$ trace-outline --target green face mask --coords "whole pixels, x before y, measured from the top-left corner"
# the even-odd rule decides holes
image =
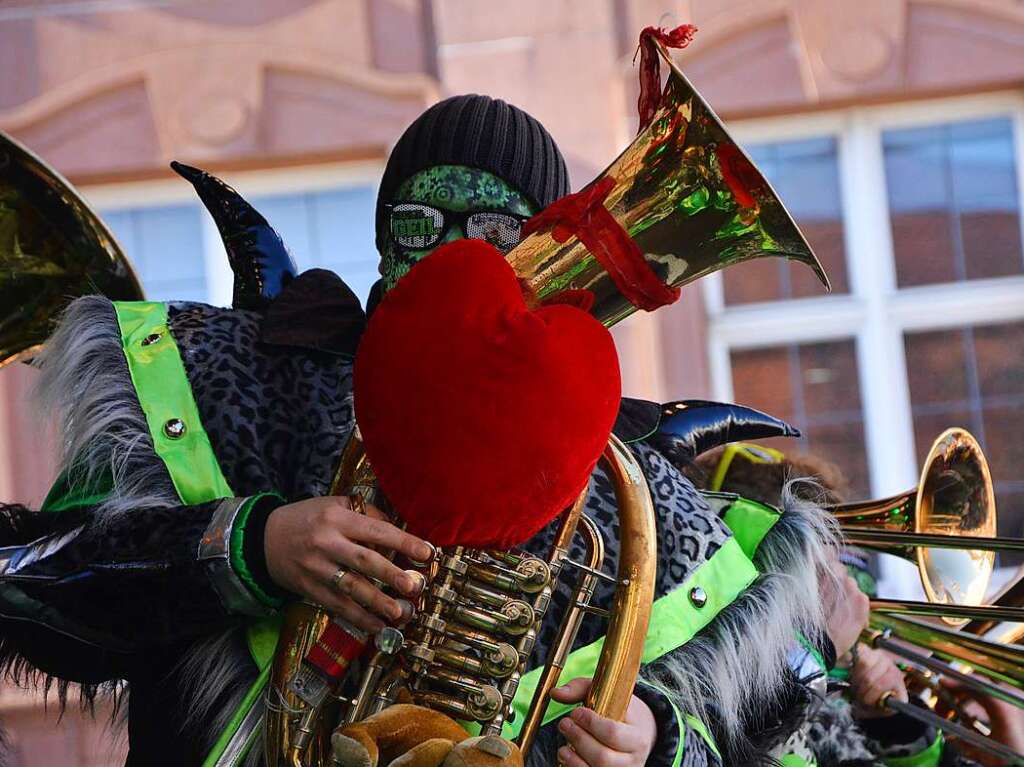
[[[401,184],[395,194],[395,202],[410,205],[395,205],[390,212],[388,222],[390,235],[382,253],[379,269],[386,292],[420,260],[442,244],[464,238],[471,221],[476,225],[477,219],[467,219],[466,215],[478,211],[510,214],[518,219],[528,218],[536,212],[536,207],[511,186],[491,173],[462,166],[441,165],[420,171]],[[451,217],[446,226],[417,208],[416,204],[434,208]],[[443,228],[445,234],[428,247],[402,246],[396,240],[396,235],[408,243],[431,242]]]

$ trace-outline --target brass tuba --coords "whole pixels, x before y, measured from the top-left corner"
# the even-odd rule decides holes
[[[378,635],[353,700],[339,702],[335,694],[314,698],[296,687],[305,654],[332,618],[315,606],[299,604],[289,609],[276,654],[266,704],[265,753],[268,767],[325,767],[332,764],[330,734],[336,723],[357,721],[395,702],[400,688],[410,691],[413,701],[478,724],[483,734],[499,734],[517,716],[518,743],[525,754],[544,718],[549,698],[584,614],[595,613],[609,619],[608,631],[587,705],[612,719],[622,717],[638,672],[653,591],[655,562],[653,510],[643,473],[628,450],[612,436],[602,460],[618,496],[622,544],[613,608],[605,612],[588,604],[604,560],[601,534],[582,512],[583,496],[563,514],[557,541],[544,560],[513,551],[443,550],[423,568],[428,584],[413,623],[400,637]],[[753,258],[784,257],[808,264],[828,288],[822,268],[776,194],[664,50],[658,48],[670,71],[655,118],[608,168],[584,190],[604,189],[603,206],[637,245],[649,269],[666,285],[676,288],[729,265]],[[593,299],[590,312],[608,327],[637,311],[622,288],[629,275],[611,274],[576,236],[556,238],[550,229],[533,232],[506,256],[527,291],[542,300],[567,290],[587,291]],[[512,712],[511,705],[557,577],[572,569],[578,576],[572,602],[527,708]],[[372,471],[360,451],[357,431],[331,492],[374,498]],[[575,563],[565,557],[570,541],[578,532],[587,544],[587,562]]]

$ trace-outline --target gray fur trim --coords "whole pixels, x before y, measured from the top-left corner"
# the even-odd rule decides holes
[[[243,698],[257,678],[257,669],[249,653],[245,629],[236,627],[195,643],[175,672],[180,681],[184,701],[188,701],[188,711],[182,723],[182,735],[194,733],[204,758],[231,721]],[[256,767],[263,762],[262,734],[245,758],[244,767]],[[230,691],[230,696],[225,700],[225,691]]]
[[[91,488],[112,476],[115,490],[97,508],[97,520],[101,523],[107,515],[145,506],[170,506],[179,501],[162,463],[154,452],[145,418],[138,404],[122,349],[120,330],[110,301],[98,295],[76,299],[65,311],[59,325],[34,363],[41,370],[34,400],[44,422],[54,419],[62,436],[60,468],[74,488]],[[120,680],[97,685],[76,685],[38,671],[11,649],[0,645],[0,661],[5,677],[19,685],[42,690],[45,700],[54,686],[62,714],[71,688],[77,687],[82,710],[93,711],[96,699],[107,698],[112,704],[111,730],[120,736],[126,731],[128,684]]]
[[[62,438],[60,467],[74,487],[90,488],[113,478],[113,490],[97,508],[97,520],[138,509],[180,505],[180,500],[163,463],[155,452],[147,423],[137,397],[123,352],[120,329],[111,302],[100,295],[76,299],[66,310],[57,329],[37,359],[41,374],[36,393],[37,404],[45,418],[56,417]]]
[[[783,510],[781,518],[761,542],[753,561],[762,574],[757,581],[717,615],[714,621],[680,649],[647,666],[642,674],[669,689],[678,708],[698,718],[719,737],[724,754],[744,754],[756,750],[746,726],[769,711],[777,710],[782,692],[793,687],[786,656],[796,640],[796,631],[814,636],[825,624],[819,589],[819,576],[829,572],[833,548],[837,540],[835,523],[818,507],[796,497],[789,482],[783,494]]]
[[[47,417],[56,416],[63,441],[61,448],[61,468],[75,487],[87,488],[113,478],[113,492],[95,509],[97,523],[137,509],[180,506],[181,501],[165,467],[154,448],[146,419],[138,400],[123,351],[120,327],[109,299],[91,295],[72,302],[35,364],[42,370],[36,392],[37,405]],[[230,720],[257,673],[247,650],[244,630],[235,628],[196,643],[179,669],[187,712],[181,732],[195,735],[200,748],[210,749]],[[252,749],[245,765],[256,767],[262,758],[262,746]],[[230,700],[224,701],[224,690],[231,690]]]

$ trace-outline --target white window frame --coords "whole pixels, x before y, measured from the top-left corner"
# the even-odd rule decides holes
[[[193,204],[199,208],[200,215],[206,285],[206,302],[215,305],[230,305],[232,294],[233,276],[224,251],[223,243],[215,224],[189,182],[175,175],[165,179],[125,182],[83,186],[79,190],[90,206],[97,210],[126,209],[134,210],[167,205]],[[218,176],[248,199],[264,196],[311,193],[320,191],[370,186],[376,188],[384,170],[384,162],[375,160],[332,163],[282,168],[216,172]]]
[[[906,331],[945,329],[975,324],[992,324],[1024,320],[1024,275],[897,289],[882,144],[882,131],[897,128],[1008,116],[1013,132],[1020,220],[1024,223],[1024,97],[1014,91],[740,121],[728,126],[740,146],[830,136],[836,140],[849,294],[725,306],[720,272],[703,281],[708,316],[708,347],[712,390],[717,399],[732,401],[731,350],[853,338],[856,345],[868,464],[873,498],[895,493],[915,485],[918,479],[903,336]],[[883,557],[883,581],[889,595],[915,597],[920,594],[904,567]]]

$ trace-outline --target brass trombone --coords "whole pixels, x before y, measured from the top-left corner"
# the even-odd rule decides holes
[[[873,612],[869,620],[869,628],[863,632],[861,640],[873,647],[883,649],[904,659],[916,668],[949,678],[978,693],[1024,708],[1024,647],[985,639],[953,629],[891,614]],[[973,745],[1007,760],[1011,764],[1024,764],[1024,755],[957,721],[946,718],[933,711],[884,696],[880,704],[932,725]]]
[[[994,564],[994,551],[1024,551],[1024,540],[996,536],[996,511],[991,477],[987,462],[977,440],[963,428],[951,428],[942,433],[934,442],[925,461],[918,485],[909,491],[882,499],[839,504],[826,507],[837,519],[847,542],[905,558],[917,565],[928,601],[873,599],[872,608],[875,612],[940,617],[954,626],[970,620],[1024,621],[1024,608],[1008,605],[982,605]]]
[[[869,627],[862,635],[862,641],[900,656],[914,666],[956,680],[970,689],[1024,708],[1024,646],[997,641],[905,616],[935,616],[954,626],[970,620],[985,625],[1000,621],[1024,621],[1024,610],[1015,599],[992,605],[983,604],[994,563],[994,551],[1024,551],[1024,540],[996,537],[996,512],[991,477],[984,455],[975,438],[964,429],[952,428],[942,433],[932,445],[915,489],[883,499],[826,506],[838,520],[847,542],[895,555],[916,563],[928,601],[872,599]],[[918,719],[1015,764],[1024,764],[1024,756],[959,722],[946,719],[935,712],[885,696],[881,704]]]

